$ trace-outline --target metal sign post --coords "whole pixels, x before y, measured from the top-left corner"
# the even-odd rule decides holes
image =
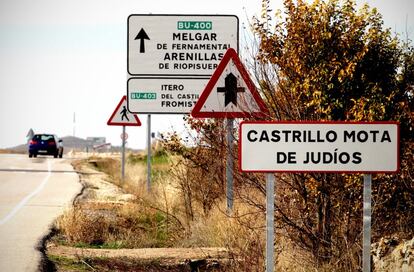
[[[151,190],[151,115],[148,115],[147,120],[147,191],[150,192]]]
[[[233,158],[232,150],[233,148],[233,134],[232,136],[233,130],[233,125],[234,119],[230,118],[228,119],[227,120],[227,151],[226,172],[227,188],[226,192],[227,204],[227,215],[231,215],[233,211],[233,201],[234,197],[233,192],[233,163],[234,165]]]
[[[372,178],[371,174],[364,174],[363,201],[363,272],[371,272],[371,215],[372,183]]]
[[[121,179],[122,183],[124,183],[125,177],[125,150],[126,132],[126,127],[124,126],[122,126],[122,155],[121,172]]]
[[[274,272],[274,185],[275,179],[274,174],[270,173],[266,175],[266,272]]]

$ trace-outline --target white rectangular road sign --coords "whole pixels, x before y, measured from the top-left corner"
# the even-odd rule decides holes
[[[330,172],[347,173],[358,172],[362,173],[397,172],[399,168],[399,124],[394,122],[282,122],[242,122],[240,126],[239,149],[240,171],[253,172]]]
[[[128,54],[128,62],[127,66],[128,72],[131,76],[190,76],[194,77],[207,76],[211,76],[227,49],[231,47],[238,51],[238,34],[239,24],[237,16],[229,15],[130,15],[128,18]]]
[[[206,84],[208,83],[209,79],[197,78],[166,78],[154,77],[147,78],[130,78],[127,83],[128,95],[128,110],[133,113],[149,113],[153,114],[157,113],[172,114],[189,114],[197,101]]]

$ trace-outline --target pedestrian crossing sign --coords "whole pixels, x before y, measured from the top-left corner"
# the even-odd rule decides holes
[[[127,107],[127,103],[126,96],[123,96],[121,100],[118,104],[115,110],[107,122],[107,125],[118,126],[141,126],[141,123],[137,115],[129,112]]]

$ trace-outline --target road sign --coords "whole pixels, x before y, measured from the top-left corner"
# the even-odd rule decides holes
[[[226,53],[205,88],[191,113],[192,116],[198,118],[240,118],[249,117],[253,115],[258,116],[262,116],[267,115],[268,111],[262,99],[256,89],[248,74],[240,60],[235,50],[230,48]]]
[[[111,116],[107,122],[108,125],[119,126],[141,126],[141,123],[137,115],[130,113],[127,108],[127,103],[126,96],[123,96],[121,100],[118,104]]]
[[[198,99],[202,91],[208,82],[208,79],[196,78],[151,78],[145,77],[147,78],[130,78],[127,83],[128,95],[128,108],[131,113],[146,113],[185,114],[190,113]]]
[[[182,76],[203,77],[211,76],[225,52],[230,47],[238,49],[238,35],[239,24],[237,16],[229,15],[130,15],[128,18],[128,39],[127,43],[128,59],[127,69],[129,74],[133,76]]]
[[[395,122],[363,122],[359,123],[351,122],[242,122],[240,126],[239,148],[240,170],[246,172],[327,172],[350,173],[354,172],[371,173],[397,172],[399,168],[399,125]]]
[[[128,139],[128,135],[125,131],[125,133],[121,133],[120,136],[121,139],[125,141]]]

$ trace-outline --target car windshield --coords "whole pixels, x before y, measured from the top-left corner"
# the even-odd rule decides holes
[[[54,141],[54,136],[52,135],[43,134],[41,135],[36,135],[32,138],[35,140],[46,141]]]

